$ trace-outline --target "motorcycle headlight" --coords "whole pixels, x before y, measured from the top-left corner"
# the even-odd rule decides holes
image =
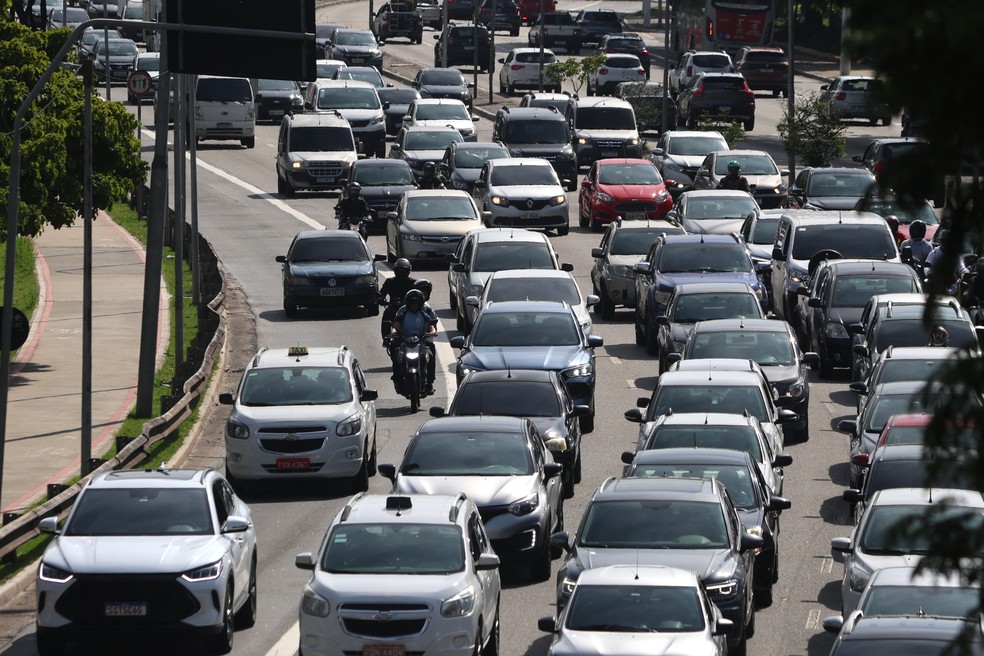
[[[448,599],[443,602],[441,608],[441,616],[447,618],[461,617],[469,615],[474,609],[476,597],[475,592],[473,587],[469,587]]]
[[[738,581],[735,579],[731,579],[719,583],[706,585],[706,589],[712,600],[717,601],[723,600],[735,597],[738,592]]]
[[[597,199],[603,202],[609,203],[614,202],[614,198],[610,195],[603,192],[597,192],[596,195]]]
[[[829,338],[848,338],[849,336],[846,328],[842,323],[836,322],[828,322],[826,329],[826,333]]]
[[[336,434],[341,437],[356,435],[361,431],[362,425],[362,418],[360,414],[356,413],[347,418],[336,426]]]
[[[567,378],[587,376],[591,374],[591,364],[585,364],[569,368],[562,370],[562,376]]]
[[[181,578],[189,582],[196,582],[214,580],[220,576],[223,568],[221,559],[213,563],[186,572],[181,575]]]
[[[558,206],[564,204],[566,201],[566,195],[559,195],[551,198],[550,203],[552,206]]]
[[[74,577],[72,573],[53,566],[42,561],[40,565],[38,574],[39,578],[45,581],[59,583],[66,583]]]
[[[250,430],[248,426],[234,418],[230,417],[227,421],[226,431],[226,435],[231,438],[238,439],[246,439],[250,437]]]
[[[539,504],[539,493],[534,493],[529,496],[511,503],[508,508],[509,512],[516,516],[520,516],[530,514],[538,508]]]
[[[325,599],[316,593],[309,585],[305,585],[302,596],[301,611],[306,614],[318,617],[327,617],[330,612],[330,603]]]
[[[508,206],[509,202],[507,198],[495,195],[493,195],[490,200],[491,200],[492,204],[499,206]]]
[[[800,397],[804,394],[806,389],[805,382],[803,378],[799,378],[787,388],[787,396],[796,398]]]

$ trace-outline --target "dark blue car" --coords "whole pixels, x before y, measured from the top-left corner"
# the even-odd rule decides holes
[[[648,334],[655,340],[658,332],[657,318],[664,315],[671,292],[678,284],[694,282],[742,282],[750,286],[760,301],[763,312],[768,311],[768,302],[756,267],[768,267],[767,263],[754,266],[742,242],[734,235],[696,235],[662,236],[656,240],[645,258],[634,266],[636,294],[635,333],[637,345],[646,346]]]

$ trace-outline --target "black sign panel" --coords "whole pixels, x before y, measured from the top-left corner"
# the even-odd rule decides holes
[[[314,0],[191,0],[165,0],[165,22],[189,25],[278,31],[295,35],[309,34],[309,40],[284,39],[253,36],[167,31],[167,63],[169,72],[296,80],[314,80],[316,71],[315,22]]]
[[[15,307],[12,310],[12,322],[11,343],[10,348],[12,351],[20,348],[26,341],[29,335],[30,325],[30,321],[24,313]],[[0,305],[0,313],[4,309]]]

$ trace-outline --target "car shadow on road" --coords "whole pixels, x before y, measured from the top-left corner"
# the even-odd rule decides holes
[[[282,309],[262,311],[259,314],[259,319],[273,323],[298,323],[306,321],[317,321],[330,320],[334,321],[364,319],[367,315],[364,309],[360,307],[350,307],[346,308],[329,309],[315,308],[302,308],[298,310],[298,317],[288,318]]]
[[[830,402],[847,407],[856,407],[858,396],[855,392],[848,390],[838,390],[830,393],[829,398]]]
[[[849,463],[845,462],[840,462],[832,464],[828,469],[828,472],[831,482],[838,486],[849,487],[850,483],[849,467]]]
[[[853,527],[853,522],[851,516],[850,505],[839,496],[826,499],[821,503],[819,512],[821,517],[826,523],[834,525]]]
[[[807,644],[807,654],[810,656],[826,656],[830,651],[833,645],[835,639],[835,635],[822,631],[810,637]]]

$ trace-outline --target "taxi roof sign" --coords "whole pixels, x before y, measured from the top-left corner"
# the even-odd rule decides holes
[[[291,357],[307,356],[309,354],[307,346],[293,346],[288,348],[288,356]]]

